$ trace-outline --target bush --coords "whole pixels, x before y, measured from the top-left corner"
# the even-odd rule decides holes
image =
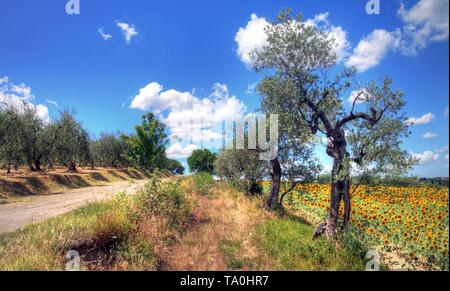
[[[215,181],[213,177],[210,173],[202,172],[195,174],[192,178],[192,182],[191,189],[196,193],[200,195],[211,195],[211,191],[215,185]]]
[[[171,182],[163,183],[156,177],[152,177],[143,190],[139,193],[138,202],[140,209],[140,213],[146,214],[149,213],[163,219],[167,219],[170,227],[182,230],[186,224],[190,215],[192,208],[191,204],[186,196],[183,192],[179,182]]]

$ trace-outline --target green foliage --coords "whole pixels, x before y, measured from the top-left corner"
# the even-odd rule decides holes
[[[152,177],[139,194],[138,199],[141,211],[145,213],[149,212],[158,217],[166,219],[171,227],[182,231],[192,210],[192,206],[183,191],[179,182],[171,182],[163,183],[156,177]]]
[[[110,167],[129,166],[129,163],[125,156],[127,149],[127,145],[123,138],[119,138],[114,135],[110,134],[102,134],[100,138],[90,143],[90,149],[92,157],[93,164],[97,166]]]
[[[212,194],[212,190],[216,184],[216,183],[214,179],[210,173],[203,172],[199,172],[192,176],[190,180],[192,181],[192,185],[191,186],[192,191],[200,195],[210,195]]]
[[[190,168],[191,172],[204,172],[213,173],[214,169],[214,163],[216,159],[216,155],[210,151],[206,149],[200,149],[202,150],[197,150],[193,152],[191,156],[188,159],[188,164]]]
[[[297,136],[301,141],[309,134],[331,139],[326,152],[333,157],[341,150],[339,165],[347,168],[352,161],[361,172],[365,172],[369,175],[376,173],[398,174],[406,172],[414,162],[408,153],[401,149],[402,139],[409,135],[408,126],[403,110],[405,104],[402,91],[392,89],[392,80],[386,77],[381,84],[371,83],[362,88],[355,80],[356,69],[348,68],[336,73],[336,56],[332,49],[336,46],[335,41],[329,37],[327,32],[302,21],[301,15],[293,17],[290,10],[281,11],[277,21],[266,29],[268,37],[268,45],[253,54],[255,70],[268,72],[267,76],[262,80],[259,89],[264,98],[263,108],[279,112],[283,120],[282,124],[290,137]],[[343,96],[349,96],[353,93],[356,97],[351,107],[345,106],[347,99]]]
[[[62,112],[60,118],[55,123],[56,136],[57,136],[52,149],[52,156],[57,163],[70,167],[71,170],[76,170],[76,162],[79,161],[85,164],[89,163],[91,159],[89,145],[89,137],[87,132],[79,121],[77,121],[73,113],[67,110]]]
[[[41,171],[41,163],[47,163],[48,165],[59,164],[72,167],[75,171],[75,165],[77,161],[87,163],[91,160],[89,146],[89,137],[86,131],[82,126],[75,118],[73,113],[68,111],[62,112],[58,121],[46,123],[38,117],[36,109],[26,104],[16,105],[1,105],[0,110],[0,162],[9,166],[12,165],[17,167],[27,165],[33,171]]]
[[[18,166],[23,164],[27,158],[23,154],[25,151],[26,144],[25,139],[26,138],[24,125],[21,118],[21,114],[11,106],[6,107],[0,107],[0,161],[5,164]]]
[[[127,145],[126,157],[133,165],[141,169],[152,170],[159,167],[164,163],[165,155],[165,147],[168,141],[167,139],[166,128],[151,112],[142,117],[142,124],[135,127],[136,135],[132,136],[123,136],[123,139]]]
[[[259,160],[259,153],[255,150],[222,150],[218,155],[215,164],[215,171],[220,178],[225,180],[238,190],[250,194],[260,194],[259,183],[264,177],[266,170],[266,163]]]

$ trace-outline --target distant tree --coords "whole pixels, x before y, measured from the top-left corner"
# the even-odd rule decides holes
[[[0,108],[0,160],[6,167],[8,175],[11,171],[11,167],[14,166],[18,167],[26,161],[24,135],[24,125],[19,111],[17,108],[3,104]]]
[[[126,149],[126,143],[120,138],[112,134],[102,134],[99,139],[90,142],[90,149],[92,156],[93,164],[98,166],[109,167],[114,167],[127,166],[128,162],[125,157]]]
[[[89,137],[87,131],[83,128],[81,123],[77,121],[73,112],[66,110],[61,113],[59,119],[55,123],[54,130],[57,130],[56,139],[51,150],[51,154],[57,162],[68,167],[68,171],[77,171],[77,162],[83,163],[87,163],[91,160],[89,144]]]
[[[226,149],[220,151],[215,162],[215,171],[220,178],[230,183],[234,187],[251,195],[261,192],[259,182],[263,180],[266,173],[267,165],[267,161],[261,161],[259,157],[259,152],[255,150],[250,150],[246,149],[242,150],[232,149]]]
[[[126,156],[130,163],[139,168],[149,170],[153,170],[162,166],[164,162],[164,158],[166,147],[168,140],[165,125],[158,120],[151,112],[142,117],[142,124],[135,127],[136,135],[130,136],[122,136],[122,140],[126,141],[127,147]]]
[[[170,171],[174,174],[177,175],[184,175],[185,169],[185,168],[179,161],[171,159],[167,159],[165,168]]]
[[[281,109],[288,113],[296,120],[300,117],[308,126],[308,130],[311,134],[326,138],[328,142],[326,152],[333,160],[331,200],[328,219],[316,230],[315,237],[325,232],[330,239],[336,236],[340,205],[344,200],[344,210],[343,229],[347,229],[350,220],[351,208],[350,176],[352,168],[370,174],[376,172],[404,172],[414,163],[408,153],[401,149],[401,139],[409,135],[405,116],[400,112],[405,105],[402,92],[391,88],[392,82],[390,78],[385,78],[381,85],[372,83],[362,88],[354,82],[356,69],[350,68],[336,74],[336,54],[332,52],[336,44],[329,34],[303,21],[301,15],[294,18],[289,10],[281,13],[275,23],[265,28],[268,39],[267,45],[261,50],[254,53],[254,67],[258,72],[265,71],[267,75],[262,82],[273,84],[274,88],[285,88],[289,94],[273,94]],[[351,106],[345,106],[347,100],[352,95],[353,99]]]
[[[193,152],[191,156],[188,159],[188,164],[190,168],[191,172],[202,172],[213,173],[214,171],[214,165],[216,157],[216,155],[207,149],[200,149],[202,150],[197,150]]]

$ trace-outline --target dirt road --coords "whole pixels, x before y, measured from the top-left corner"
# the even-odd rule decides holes
[[[112,197],[120,192],[125,192],[130,194],[135,192],[147,182],[145,179],[131,182],[128,181],[113,183],[106,186],[99,186],[76,189],[47,196],[38,196],[27,198],[22,201],[15,202],[10,204],[0,205],[0,233],[11,232],[31,224],[43,221],[49,218],[57,216],[78,208],[88,203],[103,200]]]

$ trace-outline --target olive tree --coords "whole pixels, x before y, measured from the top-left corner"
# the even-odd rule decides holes
[[[249,194],[259,194],[258,183],[265,177],[267,166],[267,162],[259,160],[259,152],[256,150],[242,149],[244,150],[234,149],[222,149],[219,153],[215,162],[215,171],[220,178],[230,183],[234,187]]]
[[[320,166],[314,152],[314,148],[315,140],[312,134],[306,130],[307,124],[297,115],[293,115],[287,103],[278,101],[282,98],[292,95],[291,87],[282,82],[276,82],[272,79],[266,78],[258,85],[258,91],[262,97],[262,103],[261,108],[264,113],[269,114],[278,114],[279,128],[278,152],[276,158],[270,161],[270,175],[272,182],[272,186],[269,197],[265,204],[265,210],[272,210],[279,209],[283,212],[283,201],[284,197],[293,191],[300,182],[307,182],[312,180],[320,171]]]
[[[68,171],[77,172],[77,162],[87,163],[90,161],[89,136],[86,130],[82,126],[80,122],[76,120],[74,113],[67,110],[62,112],[59,119],[55,122],[56,138],[52,148],[52,155],[57,162],[68,167]]]
[[[92,157],[93,165],[101,166],[106,167],[114,167],[127,166],[128,162],[125,157],[126,148],[127,146],[123,139],[119,138],[112,134],[102,134],[99,139],[90,142],[90,149]]]
[[[401,149],[402,139],[409,135],[408,125],[402,110],[405,104],[402,91],[392,89],[392,80],[386,77],[380,84],[373,82],[363,87],[359,86],[355,80],[356,69],[346,67],[336,74],[336,54],[332,52],[336,44],[329,34],[308,23],[302,21],[301,15],[294,17],[290,11],[283,11],[276,22],[266,28],[268,44],[262,49],[253,53],[255,71],[267,73],[263,82],[272,82],[288,89],[289,94],[274,94],[277,103],[296,120],[300,117],[311,134],[324,137],[329,141],[325,151],[333,160],[331,198],[329,216],[319,227],[314,236],[318,236],[325,232],[329,238],[333,238],[337,231],[340,204],[344,201],[343,229],[347,228],[350,220],[351,208],[351,187],[350,178],[353,166],[379,172],[403,172],[413,163],[408,153]],[[353,95],[352,103],[347,106],[346,102],[349,95]]]
[[[11,106],[4,105],[0,107],[0,160],[6,167],[8,175],[11,171],[11,166],[17,167],[23,164],[26,160],[25,151],[25,146],[23,129],[23,125],[20,114],[17,109]]]

